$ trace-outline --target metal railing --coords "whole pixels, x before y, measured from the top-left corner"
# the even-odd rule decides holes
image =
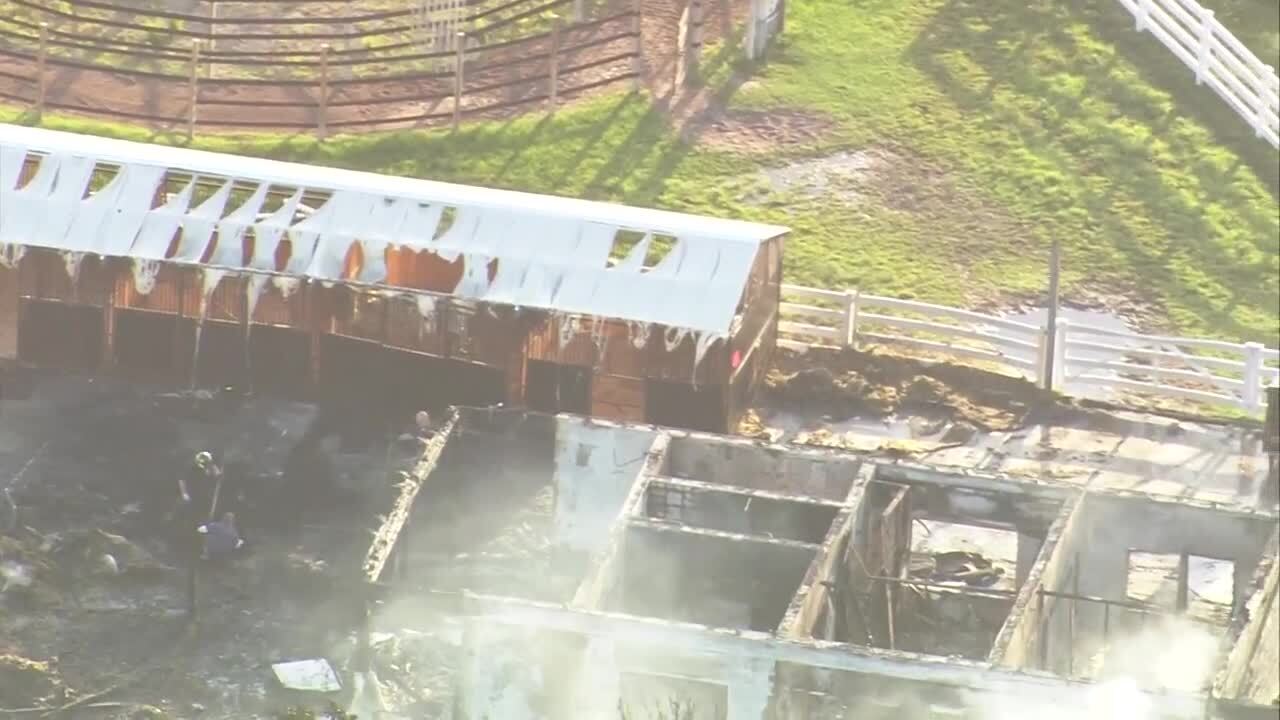
[[[783,285],[779,345],[797,350],[817,346],[856,348],[865,345],[903,346],[923,354],[963,359],[1000,372],[1026,378],[1044,388],[1071,394],[1086,386],[1228,406],[1261,415],[1265,404],[1264,387],[1280,380],[1280,351],[1255,343],[1236,343],[1208,339],[1147,335],[1058,319],[1051,359],[1048,329],[1042,325],[950,307],[848,291],[838,291]]]
[[[1208,10],[1193,0],[1118,0],[1136,18],[1136,30],[1149,32],[1195,73],[1197,84],[1207,84],[1247,122],[1257,136],[1280,148],[1280,80],[1274,67],[1267,65],[1242,43]]]

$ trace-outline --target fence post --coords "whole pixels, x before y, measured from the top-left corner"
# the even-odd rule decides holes
[[[691,46],[690,37],[692,0],[688,0],[684,6],[679,19],[676,40],[676,55],[675,72],[673,82],[676,88],[682,87],[686,83],[689,63],[688,55]]]
[[[460,122],[464,80],[464,70],[466,39],[465,31],[458,31],[456,35],[455,77],[454,88],[454,102],[452,122],[452,130],[457,132]]]
[[[1253,413],[1261,408],[1261,373],[1263,365],[1263,352],[1264,348],[1260,343],[1250,342],[1244,344],[1244,371],[1242,397],[1244,408]]]
[[[1049,380],[1050,384],[1048,390],[1061,392],[1067,373],[1066,363],[1067,359],[1067,346],[1069,321],[1059,318],[1055,330],[1055,341],[1053,347],[1053,361],[1052,374]]]
[[[212,58],[215,52],[215,39],[218,15],[218,2],[211,0],[210,4],[210,21],[208,27],[208,38],[207,53]],[[211,59],[206,68],[206,78],[212,79],[214,74],[214,63]]]
[[[330,45],[326,43],[321,46],[320,88],[319,109],[317,128],[317,137],[323,141],[327,136],[327,111],[329,99],[329,61]]]
[[[859,307],[860,289],[856,289],[851,292],[847,291],[844,295],[844,311],[841,332],[841,348],[857,348],[857,326]]]
[[[583,19],[583,0],[573,0],[571,20],[574,23],[580,23]]]
[[[1137,0],[1138,7],[1135,13],[1135,21],[1136,31],[1140,33],[1145,31],[1148,24],[1148,18],[1150,10],[1149,5],[1151,0]]]
[[[557,108],[558,103],[559,55],[561,44],[562,20],[557,16],[553,16],[552,22],[551,43],[549,66],[549,111],[554,113]]]
[[[1196,84],[1202,84],[1208,72],[1212,54],[1214,12],[1201,6],[1199,16],[1197,58],[1195,72]]]
[[[46,75],[47,57],[48,22],[41,22],[39,26],[39,42],[37,76],[38,83],[36,107],[37,115],[42,116],[45,108],[47,92],[47,79]]]
[[[187,138],[189,142],[193,138],[197,119],[198,97],[198,74],[200,59],[201,40],[197,39],[193,41],[191,53],[190,82],[190,105],[187,129]]]

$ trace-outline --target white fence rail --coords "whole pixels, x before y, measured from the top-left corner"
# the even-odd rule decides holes
[[[1046,327],[955,308],[847,291],[843,292],[784,285],[779,344],[796,350],[816,346],[847,347],[876,344],[907,347],[924,352],[973,361],[1068,394],[1088,393],[1090,389],[1138,393],[1231,406],[1253,413],[1263,411],[1263,387],[1280,380],[1280,352],[1257,343],[1233,343],[1215,340],[1146,335],[1058,320],[1053,348],[1052,379],[1045,376],[1050,344]]]
[[[1280,80],[1274,67],[1265,64],[1214,17],[1214,13],[1192,0],[1118,0],[1135,17],[1137,30],[1150,32],[1189,68],[1193,70],[1198,84],[1207,84],[1251,126],[1257,136],[1265,139],[1274,146],[1280,147]]]

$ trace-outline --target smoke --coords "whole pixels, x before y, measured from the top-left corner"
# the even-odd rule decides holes
[[[1147,624],[1137,632],[1129,633],[1110,643],[1097,677],[1098,681],[1114,681],[1132,679],[1141,687],[1157,690],[1164,689],[1191,693],[1201,691],[1210,678],[1219,657],[1220,640],[1211,632],[1210,627],[1181,617],[1164,617]]]

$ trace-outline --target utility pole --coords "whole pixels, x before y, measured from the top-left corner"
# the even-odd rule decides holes
[[[1047,311],[1044,366],[1042,370],[1043,386],[1049,390],[1054,390],[1053,380],[1055,369],[1054,365],[1056,353],[1060,274],[1060,242],[1056,236],[1052,242],[1050,254],[1048,301]]]

